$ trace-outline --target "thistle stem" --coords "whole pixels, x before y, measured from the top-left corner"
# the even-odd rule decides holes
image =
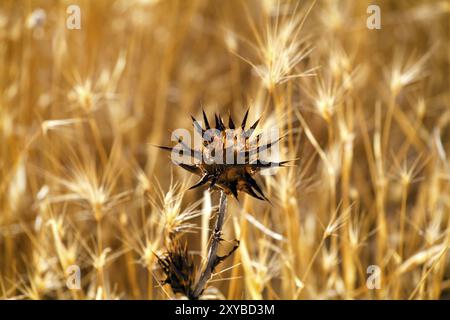
[[[201,275],[199,280],[191,296],[191,299],[198,299],[202,293],[208,281],[211,277],[213,270],[216,265],[217,258],[217,252],[219,244],[221,240],[221,235],[226,211],[227,197],[226,193],[223,191],[221,191],[220,196],[219,209],[216,220],[210,248],[209,249],[205,268]]]

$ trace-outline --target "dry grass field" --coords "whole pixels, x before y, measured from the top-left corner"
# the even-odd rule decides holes
[[[167,263],[182,285],[192,290],[206,264],[220,198],[218,187],[189,189],[198,179],[172,162],[169,154],[154,145],[172,146],[171,132],[182,127],[194,133],[191,115],[201,120],[203,108],[211,120],[218,112],[227,124],[229,114],[239,126],[249,107],[248,126],[261,117],[258,130],[279,129],[284,138],[279,142],[280,160],[298,159],[290,165],[272,170],[270,175],[253,175],[269,201],[261,201],[239,191],[238,199],[227,195],[227,205],[218,253],[225,256],[239,239],[239,247],[213,270],[200,299],[450,299],[450,71],[449,30],[450,3],[446,1],[385,0],[375,1],[317,0],[288,1],[268,0],[91,0],[1,0],[0,5],[0,299],[185,299],[184,290],[168,284],[162,264]],[[381,29],[367,28],[368,6],[376,3],[381,10]],[[81,29],[67,28],[68,7],[74,4],[80,7]]]

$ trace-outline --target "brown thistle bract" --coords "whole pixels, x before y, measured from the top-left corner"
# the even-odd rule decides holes
[[[253,133],[260,122],[260,118],[247,130],[246,126],[249,110],[247,110],[240,126],[236,127],[230,114],[228,122],[228,127],[226,127],[222,118],[215,113],[215,126],[211,127],[205,112],[202,111],[205,130],[195,118],[191,116],[195,130],[202,136],[202,145],[201,150],[196,150],[187,145],[179,138],[179,145],[182,149],[176,147],[157,146],[166,151],[183,151],[192,157],[194,164],[179,163],[178,165],[184,169],[201,177],[199,181],[189,189],[193,189],[209,183],[209,189],[220,189],[229,195],[233,195],[237,200],[238,192],[244,192],[257,199],[269,201],[253,177],[257,173],[262,170],[275,167],[282,167],[290,161],[273,162],[260,159],[260,153],[269,149],[278,142],[281,138],[271,141],[266,144],[260,144],[262,133],[252,138]]]

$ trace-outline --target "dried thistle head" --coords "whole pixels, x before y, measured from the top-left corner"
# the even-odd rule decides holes
[[[195,295],[195,291],[197,275],[197,269],[195,268],[192,254],[188,250],[187,243],[181,244],[179,238],[174,238],[169,243],[165,253],[161,257],[155,254],[159,264],[165,275],[166,279],[162,281],[161,285],[169,284],[175,294],[179,293],[184,295],[191,300],[195,300],[199,297]],[[236,251],[239,246],[239,241],[235,240],[235,243],[232,249],[226,254],[222,256],[216,256],[213,261],[212,268],[213,271],[220,263],[228,258]],[[203,292],[203,289],[200,293],[200,296]]]
[[[170,242],[169,246],[162,257],[156,255],[159,264],[167,278],[162,283],[162,285],[169,284],[175,294],[179,293],[183,294],[190,299],[193,297],[196,275],[196,270],[194,266],[192,255],[188,251],[186,242],[182,246],[178,239]]]
[[[239,128],[235,125],[230,114],[227,127],[219,115],[215,114],[215,127],[211,126],[204,111],[203,116],[205,128],[192,116],[194,128],[202,136],[200,149],[193,149],[178,137],[178,145],[171,147],[159,146],[159,148],[172,152],[172,155],[177,155],[181,152],[190,157],[190,163],[179,162],[175,163],[184,169],[201,177],[199,181],[189,189],[193,189],[209,183],[209,189],[218,189],[237,198],[239,192],[244,192],[257,199],[269,201],[254,178],[255,174],[265,169],[285,166],[289,161],[274,162],[263,160],[261,154],[268,150],[280,141],[282,137],[262,144],[263,133],[253,137],[253,133],[261,120],[259,118],[250,128],[246,129],[246,125],[249,111],[247,110]]]

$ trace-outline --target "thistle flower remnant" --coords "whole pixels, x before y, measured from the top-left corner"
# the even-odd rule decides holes
[[[233,195],[237,200],[238,192],[244,192],[257,199],[269,201],[253,177],[257,173],[265,169],[285,166],[291,160],[276,162],[265,159],[265,154],[283,138],[277,137],[266,143],[262,143],[264,136],[263,132],[252,138],[254,132],[259,123],[261,118],[254,122],[250,128],[246,129],[249,109],[246,111],[240,127],[236,126],[230,114],[227,128],[219,115],[215,114],[215,127],[211,126],[204,110],[203,117],[205,128],[192,116],[193,124],[196,131],[202,138],[200,150],[192,149],[181,137],[177,137],[178,143],[175,147],[158,146],[159,148],[172,152],[172,158],[177,165],[190,172],[200,176],[200,180],[189,189],[193,189],[209,183],[209,188],[223,191],[228,195]],[[187,154],[190,158],[190,163],[181,161]]]

